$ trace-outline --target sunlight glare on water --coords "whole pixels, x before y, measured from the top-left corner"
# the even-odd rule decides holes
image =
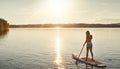
[[[57,30],[56,41],[56,46],[55,44],[56,48],[55,50],[56,52],[56,58],[55,63],[57,64],[58,68],[59,69],[64,69],[64,66],[62,64],[61,51],[61,47],[60,34],[59,29]]]

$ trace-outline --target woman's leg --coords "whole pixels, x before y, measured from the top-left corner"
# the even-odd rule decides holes
[[[87,60],[89,51],[89,47],[86,47],[87,52],[86,53],[86,62]]]
[[[90,47],[91,57],[92,55],[92,59],[93,61],[93,56],[92,47]]]

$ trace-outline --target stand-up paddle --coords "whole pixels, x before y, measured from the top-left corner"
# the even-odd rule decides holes
[[[83,50],[84,46],[84,44],[78,56],[74,54],[72,54],[72,58],[77,61],[75,62],[77,66],[79,61],[80,62],[94,66],[102,68],[106,67],[107,66],[103,63],[99,61],[95,60],[93,61],[90,57],[89,59],[88,57],[86,62],[86,57],[80,57],[81,54]]]
[[[83,45],[78,57],[79,58],[83,50],[84,46],[85,45]],[[78,64],[77,59],[75,63],[76,63],[76,66]]]
[[[79,58],[83,50],[84,46],[85,45],[83,45],[78,57]]]
[[[72,57],[75,61],[76,59],[76,62],[80,62],[91,65],[97,67],[98,67],[102,68],[107,66],[103,63],[99,61],[95,60],[93,61],[90,57],[89,59],[88,57],[86,62],[86,57],[82,57],[78,58],[78,56],[74,54],[72,54]],[[77,63],[77,64],[78,64],[79,63]]]
[[[82,62],[86,64],[87,64],[98,67],[106,67],[106,65],[101,62],[98,61],[93,59],[93,54],[92,49],[93,45],[92,44],[92,38],[93,38],[89,31],[86,31],[86,39],[80,52],[78,56],[74,54],[72,54],[72,58],[76,60],[76,64],[78,64],[78,62]],[[85,45],[86,43],[86,56],[84,57],[80,57],[81,54]],[[88,54],[90,50],[91,56],[92,58],[90,58],[89,59]]]

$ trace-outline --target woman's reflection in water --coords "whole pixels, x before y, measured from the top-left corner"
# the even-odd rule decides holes
[[[93,69],[93,66],[91,65],[86,64],[86,69]]]
[[[89,69],[93,69],[93,66],[87,64],[80,63],[80,64],[75,66],[77,66],[77,69]],[[85,67],[86,68],[84,68],[84,67]]]
[[[77,66],[77,69],[108,69],[106,68],[98,68],[91,65],[81,63],[75,66]]]

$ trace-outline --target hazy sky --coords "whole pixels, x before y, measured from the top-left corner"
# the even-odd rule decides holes
[[[32,24],[32,23],[36,24],[53,23],[103,23],[120,22],[120,0],[0,0],[0,18],[3,18],[7,20],[11,24]]]

